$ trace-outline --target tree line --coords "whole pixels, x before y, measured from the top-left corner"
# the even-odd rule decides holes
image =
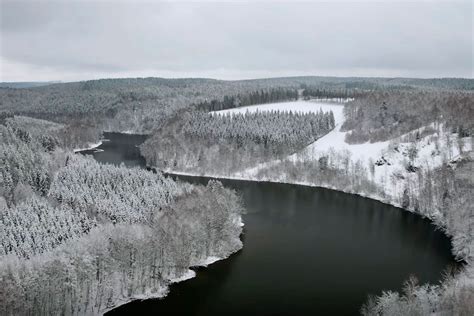
[[[191,119],[186,121],[183,128],[184,135],[193,141],[218,139],[227,141],[233,143],[238,147],[245,147],[246,143],[254,143],[272,151],[276,154],[289,153],[301,148],[307,145],[328,132],[333,129],[335,125],[333,111],[325,112],[321,111],[317,113],[300,113],[272,111],[218,114],[210,115],[206,113],[196,113]]]
[[[211,114],[198,111],[184,113],[151,136],[141,147],[141,151],[151,165],[164,169],[182,170],[195,168],[215,172],[228,172],[232,170],[241,169],[272,158],[282,157],[305,147],[334,128],[334,116],[332,112],[303,113],[283,112],[265,112],[221,114]]]
[[[298,92],[296,89],[278,88],[271,88],[273,89],[256,91],[245,94],[241,94],[234,96],[230,96],[226,95],[222,100],[205,101],[197,104],[196,108],[208,111],[217,111],[239,107],[260,104],[273,103],[285,101],[298,100]]]
[[[215,101],[213,105],[220,107],[221,102],[227,107],[235,102],[241,105],[270,102],[294,99],[294,91],[303,88],[310,97],[313,90],[316,97],[323,95],[341,96],[356,95],[370,91],[404,90],[413,89],[426,91],[438,89],[444,89],[448,91],[474,91],[474,80],[450,78],[440,79],[371,78],[305,77],[292,77],[251,80],[228,81],[205,79],[175,79],[151,78],[106,79],[67,83],[58,83],[40,87],[19,89],[7,88],[0,88],[0,111],[8,111],[17,115],[24,115],[70,125],[80,125],[86,130],[90,130],[94,127],[99,131],[121,131],[130,130],[140,134],[149,133],[162,125],[182,109],[188,109],[197,104]],[[278,91],[269,96],[262,97],[261,92],[268,92],[273,90]],[[80,134],[81,128],[75,128],[74,133]],[[228,96],[225,102],[223,100],[224,96]]]
[[[360,96],[367,91],[362,90],[342,88],[337,89],[333,88],[327,88],[316,86],[309,86],[303,85],[302,88],[303,88],[302,95],[305,100],[308,100],[312,98],[323,99],[341,99],[343,100]]]
[[[344,131],[349,131],[346,138],[348,142],[355,143],[383,141],[399,136],[410,131],[430,124],[434,122],[444,123],[454,131],[460,131],[462,137],[474,135],[474,93],[461,91],[429,90],[395,90],[391,91],[386,90],[369,93],[349,103],[345,108],[346,120],[342,127]]]

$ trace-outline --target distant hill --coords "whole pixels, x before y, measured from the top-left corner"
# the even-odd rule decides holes
[[[46,82],[0,82],[0,88],[18,88],[16,89],[23,88],[31,88],[49,85],[57,83],[61,83],[61,81],[48,81]]]
[[[371,93],[410,91],[421,93],[447,93],[459,96],[468,94],[466,101],[471,99],[474,92],[474,79],[450,78],[428,79],[392,78],[321,77],[290,77],[231,81],[199,78],[168,79],[164,78],[138,78],[106,79],[61,83],[48,82],[38,83],[16,83],[16,89],[1,87],[6,83],[0,84],[0,112],[39,118],[66,124],[77,123],[80,118],[85,123],[100,126],[103,130],[130,131],[137,133],[149,133],[182,110],[188,109],[193,106],[223,102],[226,96],[228,101],[235,97],[263,95],[264,91],[268,92],[273,89],[302,89],[315,92],[308,97],[342,97],[352,95]],[[450,110],[451,116],[456,116],[455,110]],[[29,84],[36,84],[36,86],[25,88]],[[447,109],[455,107],[445,105]],[[395,105],[393,109],[403,105]],[[464,120],[472,118],[468,116]]]

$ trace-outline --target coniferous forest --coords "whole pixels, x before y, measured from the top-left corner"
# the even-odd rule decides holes
[[[120,302],[145,293],[158,297],[165,295],[171,282],[189,274],[189,267],[202,264],[210,257],[225,257],[242,247],[239,237],[242,230],[240,216],[242,206],[237,194],[225,188],[217,181],[210,181],[206,187],[177,182],[169,178],[140,169],[101,165],[93,160],[76,155],[58,145],[62,142],[61,135],[47,136],[55,124],[34,119],[16,117],[1,127],[0,157],[1,161],[0,238],[1,315],[73,315],[100,314]],[[23,129],[16,124],[16,120],[29,121],[34,130]]]
[[[392,315],[431,310],[459,314],[469,310],[472,296],[469,275],[473,241],[471,212],[472,170],[472,93],[469,80],[454,81],[355,79],[299,77],[238,82],[152,79],[132,80],[104,80],[21,89],[1,88],[0,199],[0,288],[1,313],[7,315],[98,314],[138,297],[165,297],[171,283],[190,277],[194,273],[189,267],[204,265],[212,258],[225,258],[241,248],[242,214],[244,206],[238,193],[213,180],[206,185],[194,185],[143,169],[100,164],[93,159],[72,153],[72,149],[98,142],[102,131],[148,132],[149,136],[140,149],[149,166],[162,170],[226,177],[240,176],[247,179],[312,184],[369,196],[404,208],[430,218],[452,238],[453,253],[467,263],[466,268],[450,274],[440,286],[418,285],[414,279],[408,282],[403,293],[389,292],[369,299],[361,311],[367,315]],[[223,113],[218,112],[252,105],[293,101],[298,98],[335,101],[344,99],[343,122],[337,121],[332,109],[309,112],[264,110]],[[314,143],[340,131],[349,147],[388,142],[384,154],[376,160],[357,160],[350,151],[333,149],[321,154],[309,150]],[[401,170],[391,168],[395,165],[403,166]]]
[[[290,1],[134,1],[0,0],[0,316],[88,316],[155,315],[226,316],[259,315],[474,316],[474,135],[473,0]]]
[[[204,113],[199,111],[184,114],[183,118],[164,126],[147,141],[142,148],[143,153],[151,165],[165,169],[172,168],[196,168],[204,170],[211,167],[215,171],[230,172],[235,170],[235,166],[249,165],[290,154],[305,147],[334,128],[334,115],[330,112],[324,112],[303,114],[288,112],[262,112],[239,114],[229,114],[225,115]],[[155,148],[164,148],[156,152]]]

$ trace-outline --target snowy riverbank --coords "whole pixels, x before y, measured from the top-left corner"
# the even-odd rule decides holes
[[[261,111],[281,111],[306,112],[333,111],[336,125],[333,130],[302,150],[283,159],[272,160],[231,173],[215,172],[208,170],[196,170],[192,167],[183,169],[167,168],[163,171],[171,174],[253,181],[262,181],[293,184],[325,188],[363,196],[414,212],[429,218],[452,237],[457,238],[456,233],[446,229],[446,224],[438,207],[428,212],[419,208],[417,201],[422,193],[420,191],[426,179],[420,178],[420,174],[428,174],[442,165],[444,161],[454,162],[460,159],[463,153],[472,150],[470,138],[461,139],[462,145],[457,140],[457,135],[452,133],[442,125],[432,124],[412,131],[389,141],[359,144],[350,144],[345,141],[346,132],[340,130],[344,120],[343,104],[338,104],[313,101],[297,101],[244,107],[214,112],[216,114],[225,114]],[[296,177],[288,171],[288,167],[299,169],[306,165],[310,167],[316,166],[322,158],[331,170],[337,170],[347,178],[355,178],[356,185],[308,177]],[[467,240],[462,246],[453,247],[453,253],[458,258],[466,259],[472,246]],[[365,188],[364,183],[372,186],[371,191]]]
[[[416,288],[421,301],[425,297],[423,293],[429,290],[434,304],[441,306],[444,300],[459,300],[454,293],[458,292],[467,295],[474,287],[474,266],[472,262],[474,251],[474,237],[472,233],[472,221],[469,217],[471,204],[472,182],[469,178],[472,173],[474,157],[472,150],[473,137],[461,137],[453,127],[436,120],[432,123],[383,141],[354,144],[345,141],[350,131],[341,130],[345,120],[343,104],[298,101],[274,104],[265,104],[215,112],[214,115],[263,111],[289,111],[302,113],[324,111],[332,111],[334,115],[335,128],[304,148],[288,156],[278,159],[268,159],[261,163],[244,162],[231,158],[203,162],[197,157],[190,155],[178,160],[173,157],[162,166],[164,172],[179,175],[209,177],[213,178],[283,183],[325,188],[358,195],[392,205],[429,219],[451,239],[452,253],[457,259],[467,262],[463,270],[457,273],[450,280],[438,285],[423,285]],[[152,146],[148,153],[151,161],[159,162],[160,155],[154,155]],[[218,152],[221,148],[216,144],[212,149]],[[392,297],[399,298],[399,293],[392,293]]]
[[[83,148],[77,148],[73,149],[73,152],[76,153],[82,151],[91,150],[98,147],[104,143],[102,142],[106,140],[100,140],[99,142],[95,143],[91,143],[87,144],[87,146]]]
[[[147,288],[143,293],[135,295],[131,297],[122,299],[117,301],[112,305],[101,311],[97,315],[101,315],[113,310],[123,305],[125,305],[134,301],[139,301],[153,299],[160,299],[165,298],[168,294],[170,290],[170,286],[173,284],[186,281],[196,277],[196,273],[192,268],[207,267],[216,262],[229,258],[233,253],[232,253],[225,257],[220,257],[210,256],[195,265],[178,276],[172,277],[169,281],[169,285],[164,285],[159,288],[158,291],[153,291]]]

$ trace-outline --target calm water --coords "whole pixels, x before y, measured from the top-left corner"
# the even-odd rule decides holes
[[[427,221],[407,212],[372,200],[329,190],[292,185],[223,180],[224,184],[240,192],[246,205],[247,213],[244,217],[245,227],[243,238],[244,249],[228,259],[199,270],[196,278],[172,286],[170,294],[162,300],[136,301],[115,309],[109,315],[356,315],[368,294],[380,294],[382,290],[399,290],[406,279],[413,274],[422,282],[438,282],[444,269],[455,263],[450,253],[450,240]],[[144,140],[144,136],[135,136],[116,134],[105,134],[110,141],[99,147],[105,151],[92,154],[98,161],[117,164],[123,162],[128,166],[144,166],[144,160],[140,156],[136,145]],[[208,179],[195,177],[179,177],[192,182],[206,183]]]
[[[133,135],[117,133],[104,133],[104,139],[102,145],[95,149],[83,151],[80,153],[93,155],[97,161],[105,163],[111,163],[117,165],[123,163],[128,167],[136,167],[134,166],[144,167],[146,163],[145,159],[141,156],[137,146],[144,142],[148,136],[144,135]]]

